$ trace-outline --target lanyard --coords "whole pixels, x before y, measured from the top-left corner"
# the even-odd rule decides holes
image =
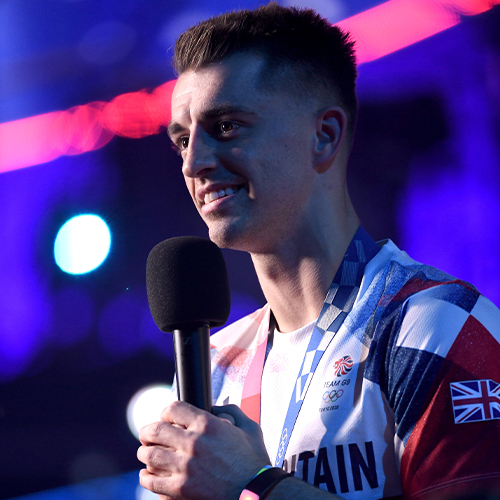
[[[308,346],[298,374],[285,419],[275,464],[276,467],[281,467],[293,428],[314,372],[324,352],[351,310],[358,294],[359,289],[366,265],[379,251],[379,247],[361,226],[357,231],[350,244],[330,287]],[[260,424],[260,409],[261,399],[260,388],[263,369],[266,357],[266,351],[269,347],[269,330],[274,327],[269,323],[273,315],[268,315],[263,321],[267,321],[267,331],[261,331],[262,323],[257,336],[260,340],[253,358],[250,364],[244,383],[240,405],[245,414]]]
[[[331,285],[319,316],[297,376],[294,390],[292,394],[284,422],[277,454],[275,461],[275,467],[282,467],[290,437],[312,378],[322,356],[352,308],[357,296],[366,265],[378,252],[379,248],[365,230],[360,226],[351,242]],[[259,357],[263,358],[262,351]]]

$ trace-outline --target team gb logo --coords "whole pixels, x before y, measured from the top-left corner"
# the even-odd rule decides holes
[[[352,368],[354,363],[351,357],[347,355],[345,356],[335,362],[333,366],[336,376],[340,377],[346,375],[350,372]]]

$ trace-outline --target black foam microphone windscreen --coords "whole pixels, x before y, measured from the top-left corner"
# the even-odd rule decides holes
[[[160,330],[173,333],[178,395],[179,399],[207,411],[212,411],[212,398],[210,359],[210,327],[223,325],[228,319],[230,308],[230,293],[227,272],[223,256],[219,248],[209,240],[196,237],[179,237],[163,241],[152,249],[147,260],[147,293],[152,316]]]
[[[188,236],[167,239],[154,247],[148,256],[146,273],[148,299],[153,319],[161,330],[167,332],[188,327],[196,327],[208,322],[209,327],[221,326],[227,321],[230,310],[230,293],[226,265],[221,251],[212,241],[203,238]]]

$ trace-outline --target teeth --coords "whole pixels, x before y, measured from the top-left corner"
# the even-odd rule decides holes
[[[219,190],[220,191],[213,191],[205,195],[204,199],[204,203],[207,204],[220,198],[231,195],[235,193],[236,193],[237,189],[236,189],[229,187],[228,188]]]

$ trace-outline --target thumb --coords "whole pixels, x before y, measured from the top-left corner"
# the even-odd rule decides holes
[[[217,415],[216,415],[218,418],[234,426],[236,426],[236,424],[235,420],[233,416],[227,413],[224,412]]]
[[[245,414],[238,406],[231,404],[232,405],[216,406],[212,406],[212,413],[216,416],[229,419],[233,421],[234,425],[240,428],[243,428],[251,422],[255,423],[248,417]]]
[[[230,421],[237,427],[251,435],[261,434],[261,430],[260,425],[251,419],[236,405],[227,405],[223,406],[213,406],[212,413],[215,415]]]
[[[216,416],[234,421],[234,425],[246,434],[247,439],[254,451],[265,463],[269,464],[271,463],[265,447],[262,432],[259,424],[251,419],[236,405],[226,405],[224,406],[213,406],[212,413]]]

